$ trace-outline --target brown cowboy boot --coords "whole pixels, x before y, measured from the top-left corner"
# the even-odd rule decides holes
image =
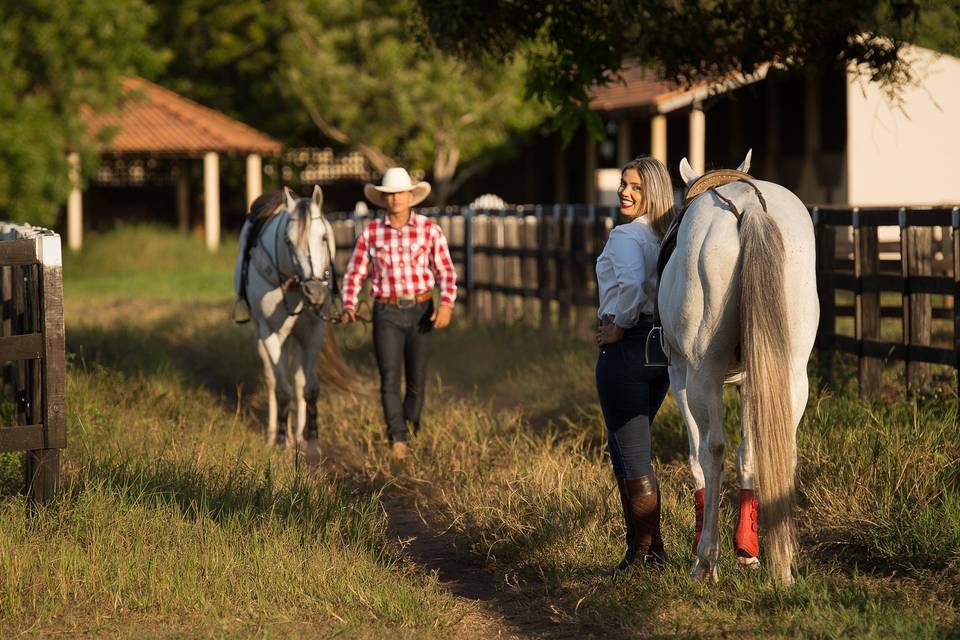
[[[636,557],[653,566],[662,566],[666,561],[660,525],[660,499],[658,482],[653,474],[626,479],[631,515],[633,522],[634,544],[636,548]]]
[[[645,561],[652,565],[661,566],[666,563],[666,557],[660,524],[661,520],[661,496],[659,483],[657,483],[656,497],[657,501],[656,507],[655,528],[648,554],[645,558]]]
[[[607,575],[612,575],[626,571],[633,563],[635,559],[637,551],[635,540],[634,524],[631,515],[631,509],[626,479],[620,476],[616,476],[625,526],[627,549],[624,557],[620,563],[611,569],[603,571]]]
[[[626,528],[627,550],[623,559],[609,574],[623,573],[629,569],[638,561],[642,561],[652,566],[659,567],[664,566],[666,559],[660,524],[660,496],[659,485],[654,491],[655,476],[646,475],[628,479],[618,478],[618,488],[620,493]]]

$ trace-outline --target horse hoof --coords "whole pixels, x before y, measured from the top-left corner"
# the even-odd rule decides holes
[[[759,558],[753,556],[749,557],[737,556],[736,560],[739,566],[752,570],[758,570],[760,566]]]

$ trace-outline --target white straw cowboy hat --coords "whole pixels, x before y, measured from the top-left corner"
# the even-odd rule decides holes
[[[364,187],[364,194],[367,199],[382,209],[387,207],[385,194],[412,191],[412,197],[410,206],[414,206],[426,199],[431,190],[430,184],[424,181],[413,184],[407,171],[399,166],[387,170],[384,174],[380,186],[368,183]]]

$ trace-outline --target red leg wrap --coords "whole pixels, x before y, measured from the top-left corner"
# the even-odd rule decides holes
[[[734,534],[734,546],[736,554],[741,557],[759,557],[758,526],[758,504],[754,490],[741,489],[740,494],[740,503],[738,523]]]
[[[692,548],[692,553],[695,557],[697,553],[697,548],[702,534],[704,515],[704,499],[705,491],[702,487],[694,492],[695,506],[695,536]]]

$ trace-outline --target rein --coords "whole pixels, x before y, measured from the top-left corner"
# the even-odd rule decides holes
[[[317,278],[313,271],[313,261],[309,242],[307,242],[307,257],[311,270],[311,276],[307,277],[305,269],[287,232],[289,226],[293,219],[289,211],[284,211],[262,228],[250,253],[254,255],[255,268],[267,281],[280,289],[285,310],[290,317],[300,315],[306,308],[312,308],[323,320],[338,321],[328,316],[327,311],[333,298],[339,294],[333,262],[333,256],[328,256],[328,265],[321,278]],[[304,286],[318,281],[328,292],[321,304],[311,304],[303,292]],[[280,265],[281,234],[295,273],[289,275],[285,275]],[[264,234],[272,222],[276,225],[273,241],[273,253],[268,252],[264,243]],[[301,302],[291,307],[286,294],[298,289],[301,293]],[[250,321],[250,316],[238,320],[235,315],[239,298],[234,306],[234,319],[237,324],[243,324]],[[247,266],[245,261],[242,276],[243,281],[247,276]],[[311,220],[322,220],[322,216],[311,217]],[[266,260],[266,265],[259,264]],[[243,302],[248,304],[244,298]]]

